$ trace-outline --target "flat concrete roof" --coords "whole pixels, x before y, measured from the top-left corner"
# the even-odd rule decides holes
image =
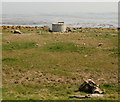
[[[51,23],[54,24],[64,24],[64,22],[58,22],[56,23]]]

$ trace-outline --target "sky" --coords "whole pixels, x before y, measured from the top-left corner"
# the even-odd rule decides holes
[[[34,14],[32,15],[39,13],[37,14],[41,13],[50,14],[48,13],[58,14],[56,13],[62,14],[67,13],[65,14],[70,14],[71,12],[76,13],[117,13],[118,11],[118,3],[116,2],[3,2],[2,4],[2,8],[3,14]]]
[[[0,0],[3,2],[119,2],[119,0]]]

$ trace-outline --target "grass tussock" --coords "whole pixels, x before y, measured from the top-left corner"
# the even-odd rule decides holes
[[[13,58],[3,58],[2,61],[17,61],[19,59]]]

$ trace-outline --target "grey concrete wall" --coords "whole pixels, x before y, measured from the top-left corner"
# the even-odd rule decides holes
[[[55,23],[57,24],[52,24],[52,31],[55,32],[65,32],[66,30],[66,24],[59,24]]]

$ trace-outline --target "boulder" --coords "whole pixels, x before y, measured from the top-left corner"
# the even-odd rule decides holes
[[[21,31],[19,30],[13,30],[10,32],[17,34],[21,34]]]
[[[43,30],[48,31],[50,30],[49,26],[45,26],[44,25]]]
[[[74,28],[72,27],[68,27],[65,29],[69,32],[74,30]]]
[[[79,90],[80,91],[86,92],[89,93],[93,93],[91,94],[95,93],[102,94],[105,93],[98,87],[100,86],[96,84],[93,80],[89,79],[87,81],[86,79],[83,83],[83,84],[80,85]]]
[[[52,32],[51,28],[49,31],[50,32]]]

